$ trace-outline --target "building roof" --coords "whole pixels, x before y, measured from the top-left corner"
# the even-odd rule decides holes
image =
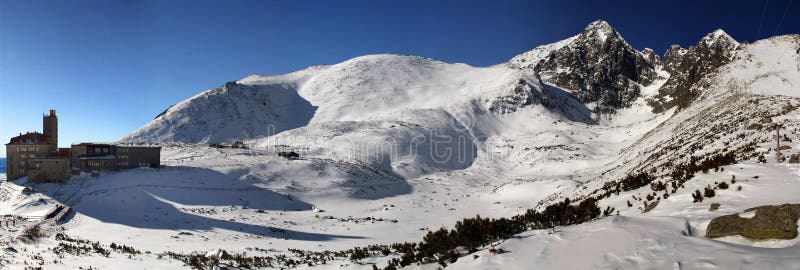
[[[161,146],[157,145],[132,145],[122,144],[118,144],[117,147],[124,148],[161,148]]]
[[[112,160],[116,159],[116,156],[114,155],[95,156],[84,155],[81,155],[79,158],[83,160]]]
[[[67,157],[55,156],[38,156],[36,157],[32,157],[28,159],[32,161],[35,160],[49,160],[58,159],[62,159],[66,160],[70,158]]]
[[[82,146],[96,145],[103,146],[111,146],[116,144],[104,142],[78,142],[76,143],[72,143],[73,146],[79,145]]]
[[[9,144],[48,144],[50,140],[50,137],[41,133],[35,132],[30,132],[28,133],[19,135],[11,138]]]
[[[117,147],[136,148],[161,148],[161,146],[160,145],[148,144],[136,144],[118,143],[96,142],[75,142],[77,143],[72,143],[72,146],[113,146]]]

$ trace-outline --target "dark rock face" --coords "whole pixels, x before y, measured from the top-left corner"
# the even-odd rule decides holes
[[[648,102],[656,113],[661,112],[676,106],[680,109],[687,107],[699,94],[695,86],[704,76],[713,72],[723,65],[731,61],[733,54],[739,43],[721,30],[717,30],[703,37],[696,45],[686,50],[674,44],[666,53],[664,59],[664,69],[670,73],[670,77],[660,89],[657,95]]]
[[[502,114],[514,112],[523,107],[540,104],[549,110],[558,113],[567,119],[573,121],[592,125],[598,123],[591,116],[591,111],[582,103],[574,98],[575,97],[559,88],[545,85],[539,80],[535,82],[531,82],[526,79],[519,79],[508,95],[501,96],[489,101],[488,107],[491,112]],[[538,92],[536,89],[542,89]]]
[[[695,45],[687,49],[675,44],[667,51],[662,60],[652,49],[645,49],[640,52],[631,47],[616,30],[603,20],[590,23],[579,35],[551,44],[541,46],[513,58],[509,61],[509,65],[538,75],[544,83],[564,89],[583,104],[595,103],[594,113],[612,112],[616,109],[629,106],[640,96],[640,86],[647,86],[657,78],[656,69],[661,68],[671,75],[655,96],[648,98],[648,103],[657,114],[673,107],[684,109],[701,94],[697,83],[704,77],[715,72],[719,67],[730,62],[739,43],[722,30],[717,30],[705,36]]]
[[[658,54],[650,48],[645,48],[645,49],[641,51],[642,56],[650,63],[652,63],[656,64],[660,63],[660,59]]]
[[[528,53],[518,56],[511,60],[511,65],[523,69],[531,70],[540,76],[544,82],[568,90],[582,103],[598,103],[595,112],[605,112],[630,105],[640,94],[639,84],[648,86],[656,77],[655,66],[659,64],[657,56],[651,50],[640,53],[634,49],[624,40],[620,34],[604,21],[595,21],[585,28],[579,35],[558,43],[539,47]]]
[[[536,86],[527,80],[523,79],[519,79],[517,83],[513,87],[512,91],[507,95],[498,97],[490,102],[489,109],[491,112],[503,114],[514,112],[519,108],[537,104],[542,104],[544,98],[542,94],[534,90]]]
[[[679,45],[672,45],[665,54],[663,60],[663,66],[664,70],[672,74],[676,71],[682,60],[684,55],[687,53],[687,49],[683,48]]]
[[[797,227],[797,222],[800,217],[800,204],[786,204],[774,206],[762,206],[748,209],[744,212],[756,211],[752,218],[742,218],[737,214],[722,216],[712,219],[707,228],[706,238],[714,238],[727,236],[738,235],[753,239],[794,239],[798,234]]]

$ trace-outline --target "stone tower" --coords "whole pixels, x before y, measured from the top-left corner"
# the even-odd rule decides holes
[[[43,116],[43,134],[50,137],[51,143],[55,145],[55,149],[57,149],[58,141],[58,123],[55,110],[51,109],[48,115]]]

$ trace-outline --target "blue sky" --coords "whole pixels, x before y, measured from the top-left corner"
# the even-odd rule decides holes
[[[202,91],[251,74],[280,74],[318,64],[334,64],[363,54],[392,53],[419,55],[449,62],[461,62],[477,66],[497,64],[536,46],[556,41],[578,33],[589,21],[606,19],[638,50],[649,46],[661,54],[672,44],[690,46],[707,33],[721,27],[739,41],[800,31],[800,1],[787,10],[788,0],[764,1],[662,1],[647,3],[636,1],[347,1],[123,1],[22,1],[0,0],[0,140],[7,142],[9,138],[25,131],[41,131],[41,114],[51,108],[57,108],[60,122],[60,144],[64,147],[76,141],[113,141],[146,123],[167,107]],[[2,147],[0,156],[6,156]]]

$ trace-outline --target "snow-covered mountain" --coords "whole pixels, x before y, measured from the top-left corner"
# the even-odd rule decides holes
[[[800,35],[779,36],[741,44],[720,29],[708,34],[688,49],[673,45],[662,57],[650,49],[636,50],[606,21],[594,21],[573,37],[532,49],[495,66],[477,67],[406,55],[370,55],[275,76],[252,75],[201,93],[171,107],[145,125],[120,140],[127,143],[162,143],[164,168],[104,173],[98,177],[82,176],[63,184],[39,184],[26,191],[22,182],[0,184],[0,215],[39,213],[67,204],[76,212],[63,223],[52,225],[61,233],[82,239],[51,239],[3,261],[18,267],[31,261],[52,265],[113,267],[133,260],[147,268],[172,268],[216,261],[228,253],[239,255],[223,260],[227,263],[269,262],[269,266],[367,269],[401,259],[402,247],[370,252],[362,259],[329,251],[420,240],[441,225],[450,228],[464,217],[509,217],[569,199],[573,202],[596,199],[600,208],[613,207],[612,214],[587,223],[550,230],[529,230],[509,240],[498,239],[476,250],[458,249],[459,259],[450,265],[457,269],[556,269],[567,268],[664,269],[735,268],[747,264],[760,269],[796,269],[797,239],[756,241],[737,236],[709,239],[704,235],[712,217],[740,213],[764,204],[795,203],[800,188],[800,165],[779,158],[775,150],[775,124],[782,124],[782,157],[800,157]],[[67,246],[94,243],[100,246],[124,243],[144,252],[114,251],[109,255]],[[242,140],[250,149],[208,147],[207,143],[230,143]],[[717,195],[693,202],[694,192],[712,186]],[[301,158],[287,159],[276,155],[281,151],[296,151]],[[432,261],[409,267],[434,268],[440,266]]]
[[[226,142],[270,136],[285,130],[311,123],[367,120],[407,110],[425,109],[442,110],[454,115],[503,114],[516,111],[523,107],[538,106],[553,112],[552,117],[590,123],[599,117],[598,113],[613,113],[616,109],[628,107],[639,97],[641,88],[649,85],[657,78],[656,69],[660,62],[650,49],[641,52],[634,49],[605,20],[592,23],[578,35],[549,45],[540,46],[513,58],[509,62],[490,67],[474,67],[464,64],[451,64],[420,57],[395,55],[374,55],[359,57],[332,66],[320,66],[280,76],[265,76],[255,75],[207,91],[171,107],[151,122],[120,140],[124,142],[186,142],[191,143]],[[483,119],[480,124],[484,126],[472,131],[484,134],[493,132],[494,119]]]

